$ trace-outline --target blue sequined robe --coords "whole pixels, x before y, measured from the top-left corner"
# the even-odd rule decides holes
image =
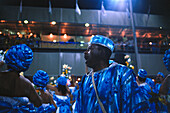
[[[71,113],[70,106],[71,106],[70,102],[70,98],[67,96],[62,96],[53,94],[53,98],[56,103],[57,107],[58,107],[56,113]]]
[[[0,96],[0,113],[36,113],[36,109],[35,109],[33,104],[29,103],[29,99],[26,97],[10,97]]]
[[[168,112],[168,110],[167,106],[163,104],[159,101],[158,96],[157,94],[157,97],[153,97],[158,99],[154,99],[154,100],[158,100],[152,103],[151,102],[151,106],[152,112],[156,113],[159,112],[166,112],[164,113]],[[162,84],[157,83],[156,85],[150,78],[147,78],[146,81],[150,86],[152,89],[152,90],[154,93],[159,94],[159,91]]]
[[[0,96],[0,113],[51,113],[55,111],[55,107],[52,105],[43,106],[43,105],[39,107],[33,107],[35,106],[31,103],[30,103],[28,98],[26,97],[12,97]]]
[[[115,64],[113,64],[108,67],[104,69],[94,73],[94,79],[95,83],[98,93],[100,99],[104,106],[105,110],[109,113],[131,113],[136,111],[132,111],[133,107],[135,107],[134,101],[135,93],[135,87],[137,87],[136,81],[136,77],[132,70],[128,68],[125,66],[118,64],[115,67]],[[82,79],[78,95],[78,99],[77,97],[74,113],[102,113],[102,111],[96,97],[95,91],[93,87],[92,81],[92,77],[91,73],[88,75],[84,75]]]
[[[137,104],[136,105],[136,106],[133,110],[137,113],[148,113],[153,110],[151,108],[151,102],[150,104],[149,99],[153,96],[150,95],[151,91],[151,90],[150,86],[146,83],[141,83],[143,84],[140,84],[138,88],[136,90],[135,99],[133,99],[137,101],[133,103]]]

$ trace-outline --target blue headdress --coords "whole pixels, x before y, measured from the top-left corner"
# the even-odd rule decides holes
[[[33,53],[30,47],[29,47],[25,44],[21,44],[13,46],[12,46],[7,52],[5,55],[5,63],[9,66],[10,70],[14,70],[19,72],[23,71],[23,72],[27,70],[32,62],[33,60]]]
[[[158,72],[157,75],[160,75],[164,78],[165,77],[163,73],[162,72]]]
[[[98,44],[107,48],[111,50],[112,53],[114,49],[114,44],[112,40],[107,37],[100,35],[94,35],[96,36],[92,37],[89,43],[90,44]]]
[[[35,85],[43,88],[43,87],[47,87],[45,86],[47,85],[49,81],[49,77],[47,73],[46,72],[42,70],[38,70],[33,77],[33,82]]]
[[[139,69],[138,73],[138,77],[139,76],[142,78],[146,78],[147,74],[147,72],[143,69]]]
[[[57,80],[57,84],[60,85],[66,85],[67,83],[67,79],[66,78],[61,76],[61,78],[60,76]]]
[[[167,51],[166,49],[164,56],[163,61],[168,71],[170,71],[170,49],[168,49]]]

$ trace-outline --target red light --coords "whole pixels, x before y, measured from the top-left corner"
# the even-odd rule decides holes
[[[1,20],[2,23],[7,22],[5,20]]]

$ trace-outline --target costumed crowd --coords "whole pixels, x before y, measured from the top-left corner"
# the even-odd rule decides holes
[[[58,113],[126,113],[166,113],[170,112],[170,105],[169,107],[170,99],[170,74],[166,76],[161,72],[158,72],[156,77],[154,81],[150,78],[147,77],[147,71],[144,69],[139,69],[137,74],[131,69],[126,66],[113,61],[110,61],[110,57],[114,49],[114,45],[113,41],[106,37],[101,35],[96,35],[91,38],[87,49],[84,53],[85,63],[87,67],[91,68],[91,71],[86,73],[82,78],[81,82],[77,83],[79,84],[73,88],[69,88],[68,83],[68,79],[66,76],[62,76],[58,77],[55,85],[49,85],[49,78],[48,73],[42,70],[39,70],[29,79],[19,74],[28,70],[33,60],[33,52],[30,47],[25,44],[21,44],[13,46],[4,54],[4,61],[0,61],[1,66],[5,63],[7,66],[7,70],[1,71],[0,74],[0,113]],[[170,71],[170,49],[165,52],[164,56],[163,61],[168,71]]]

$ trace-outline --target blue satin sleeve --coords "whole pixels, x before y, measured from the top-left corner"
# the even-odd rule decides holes
[[[82,106],[82,104],[83,100],[82,102],[83,98],[82,99],[83,88],[82,83],[85,79],[86,75],[85,74],[82,78],[81,82],[79,84],[79,89],[77,93],[77,97],[74,110],[74,113],[81,113],[82,112],[82,108],[81,110]]]
[[[158,94],[161,86],[163,84],[159,84],[157,83],[154,88],[153,91],[154,93]]]
[[[59,113],[71,113],[70,106],[71,106],[70,102],[70,98],[68,96],[68,98],[64,100],[65,99],[61,99],[57,98],[57,95],[56,97],[54,93],[53,98],[56,102],[57,106],[59,109]]]
[[[45,107],[41,106],[38,108],[37,109],[37,113],[51,113],[56,111],[56,110],[53,104],[49,104],[49,105]]]
[[[135,94],[136,92],[135,99],[136,107],[133,109],[137,110],[135,111],[139,113],[145,113],[150,112],[153,111],[151,112],[155,111],[155,105],[151,103],[150,103],[149,99],[153,96],[150,95],[151,91],[150,86],[147,84],[140,86],[137,88]]]
[[[145,82],[153,89],[155,86],[154,80],[153,82],[151,78],[146,78],[146,81]]]
[[[11,103],[5,102],[0,100],[0,113],[8,113],[6,112],[11,113],[17,113],[15,112],[22,113],[36,113],[36,111],[33,105],[34,104],[20,105],[12,105]]]
[[[116,85],[120,87],[119,92],[120,92],[119,96],[120,94],[119,104],[120,102],[119,107],[119,111],[125,113],[132,113],[133,108],[135,105],[136,104],[132,102],[135,102],[133,101],[135,96],[135,91],[137,87],[136,78],[135,74],[134,74],[133,70],[130,69],[125,66],[117,66],[118,69],[116,70],[118,71],[117,74],[121,76],[119,77],[120,79],[116,81],[120,81],[119,85]]]

